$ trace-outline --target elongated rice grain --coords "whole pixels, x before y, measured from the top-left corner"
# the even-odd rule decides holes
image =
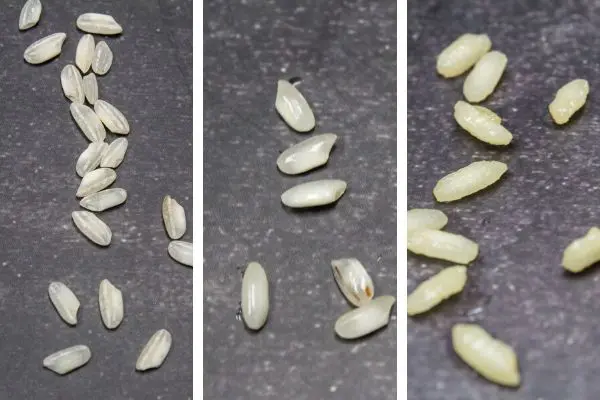
[[[492,44],[488,36],[484,34],[474,34],[468,33],[460,36],[439,54],[436,65],[439,74],[447,78],[455,77],[461,75],[470,68],[486,53],[490,50]]]
[[[243,273],[241,300],[242,315],[244,322],[249,329],[256,330],[260,330],[267,321],[269,309],[269,287],[267,275],[263,267],[258,262],[250,262]]]
[[[335,280],[342,293],[350,303],[357,307],[368,303],[374,297],[374,287],[373,282],[366,269],[358,259],[354,258],[347,258],[345,259],[338,259],[330,261]]]
[[[491,111],[483,107],[477,108],[463,101],[458,101],[454,107],[454,117],[458,124],[469,133],[476,138],[484,142],[494,145],[508,145],[512,140],[512,134],[498,122],[495,121],[500,118]]]
[[[179,239],[185,234],[186,228],[186,217],[184,208],[174,199],[168,195],[164,197],[162,205],[162,213],[164,225],[168,235],[172,239]]]
[[[448,298],[462,291],[467,281],[467,274],[466,267],[461,265],[444,268],[441,272],[423,282],[408,296],[407,303],[407,313],[412,316],[426,312],[433,308]]]
[[[87,13],[79,16],[76,22],[77,27],[81,30],[92,34],[109,35],[116,35],[122,33],[123,29],[115,20],[112,16],[104,14],[94,13]]]
[[[94,214],[88,211],[74,211],[72,214],[72,218],[75,224],[80,231],[82,233],[93,242],[101,246],[107,246],[111,243],[112,233],[109,227]]]
[[[112,64],[113,60],[113,54],[107,43],[103,41],[101,41],[96,45],[94,57],[92,61],[92,69],[95,74],[100,75],[105,75],[109,70]]]
[[[490,381],[504,386],[515,387],[520,385],[520,376],[517,356],[513,348],[499,340],[494,338],[481,327],[474,324],[455,324],[452,329],[452,341],[454,349],[461,359],[477,372]]]
[[[168,254],[176,261],[184,265],[191,267],[193,266],[193,244],[189,242],[178,240],[174,240],[169,243],[168,248]]]
[[[109,329],[116,329],[123,320],[124,310],[122,292],[111,283],[107,278],[101,281],[99,288],[99,306],[103,323]]]
[[[80,302],[75,295],[66,285],[61,282],[51,282],[48,288],[49,297],[57,312],[64,321],[70,325],[77,325],[77,313],[80,306]]]
[[[586,234],[586,235],[571,242],[565,250],[563,254],[562,264],[565,269],[571,272],[576,273],[580,272],[595,264],[600,261],[600,228],[596,227],[592,227]]]
[[[86,364],[91,358],[91,351],[86,345],[76,345],[56,352],[46,357],[43,361],[43,366],[48,369],[60,375],[66,374]]]
[[[38,23],[42,12],[42,4],[40,0],[27,0],[22,9],[20,14],[19,21],[19,30],[25,30],[29,29],[34,26]]]
[[[70,101],[83,104],[85,100],[82,77],[78,69],[74,65],[68,64],[62,69],[61,74],[61,83],[64,94]]]
[[[55,33],[39,40],[30,45],[24,52],[24,57],[25,61],[31,64],[40,64],[50,60],[58,56],[61,52],[63,44],[66,38],[66,33]]]
[[[354,339],[362,337],[382,328],[388,324],[391,310],[395,302],[394,296],[380,296],[359,307],[347,312],[338,318],[334,326],[334,330],[337,335],[344,339]]]
[[[335,179],[325,179],[323,180],[311,181],[296,185],[284,192],[281,196],[281,200],[284,205],[293,208],[301,208],[321,206],[336,202],[345,192],[348,184],[344,181]]]
[[[94,105],[94,109],[99,118],[110,131],[116,134],[128,134],[130,129],[128,122],[124,115],[114,106],[107,102],[102,100],[97,100]]]
[[[75,62],[76,66],[80,69],[83,74],[87,73],[91,66],[94,57],[95,49],[95,42],[93,36],[90,34],[84,34],[81,38],[77,46],[75,58]]]
[[[76,171],[79,176],[82,177],[89,172],[95,169],[99,166],[104,153],[107,149],[109,145],[104,142],[91,142],[81,155],[79,157],[76,164]]]
[[[330,152],[338,136],[330,132],[320,135],[316,135],[292,146],[284,151],[277,159],[277,165],[280,171],[286,174],[294,175],[302,173],[323,165],[328,161]]]
[[[311,131],[315,126],[315,117],[308,103],[297,87],[286,80],[279,80],[278,83],[275,104],[276,110],[288,125],[293,129],[301,133]]]
[[[566,84],[558,90],[553,101],[549,106],[549,111],[555,123],[561,125],[567,123],[576,112],[584,106],[589,92],[589,85],[587,80],[583,79],[576,79]]]
[[[167,330],[161,329],[154,334],[150,339],[141,352],[136,364],[136,370],[141,371],[160,367],[163,363],[169,352],[172,344],[172,336]]]
[[[101,121],[92,109],[84,104],[76,103],[71,103],[70,108],[70,112],[78,126],[87,138],[92,142],[103,142],[106,137],[106,131]]]
[[[126,138],[119,138],[111,142],[103,156],[100,165],[102,167],[112,168],[114,169],[118,167],[124,159],[128,146],[128,142]]]
[[[438,202],[449,202],[457,200],[473,194],[497,182],[504,174],[508,168],[506,164],[496,161],[477,161],[469,165],[447,175],[439,180],[434,188],[433,193]]]
[[[447,224],[448,220],[447,216],[441,211],[433,209],[412,209],[407,212],[407,229],[408,235],[414,232],[425,229],[440,230]]]
[[[76,193],[77,197],[84,197],[99,191],[111,185],[116,179],[116,172],[109,168],[99,168],[85,174],[81,181],[80,185]]]
[[[96,76],[92,71],[90,73],[83,77],[83,87],[85,96],[87,100],[90,104],[94,105],[98,98],[98,86]]]
[[[408,237],[408,250],[416,254],[422,255],[433,258],[441,259],[460,264],[469,264],[477,257],[479,248],[477,243],[463,236],[443,231],[436,230],[424,229],[415,232]]]
[[[483,101],[493,92],[499,82],[507,64],[507,58],[504,53],[497,51],[491,51],[483,56],[477,63],[465,80],[463,87],[463,93],[466,99],[471,103]]]
[[[117,188],[113,188],[100,191],[89,195],[83,198],[80,202],[80,206],[94,212],[100,212],[119,205],[125,202],[127,198],[127,193],[125,189]]]

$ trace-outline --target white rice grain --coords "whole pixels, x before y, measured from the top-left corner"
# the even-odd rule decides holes
[[[76,211],[72,213],[72,218],[75,224],[80,231],[82,233],[93,242],[101,246],[107,246],[111,243],[112,233],[109,227],[94,214],[88,211]]]
[[[408,235],[417,231],[425,229],[439,230],[446,226],[448,219],[446,215],[441,211],[433,209],[412,209],[407,212],[407,231]]]
[[[496,161],[478,161],[449,174],[439,180],[434,188],[433,193],[438,202],[449,202],[457,200],[473,194],[486,188],[497,182],[504,174],[508,168],[506,164]]]
[[[193,266],[193,244],[189,242],[178,240],[174,240],[169,243],[168,248],[168,254],[176,261],[184,265],[191,267]]]
[[[172,239],[179,239],[185,234],[186,228],[186,217],[184,208],[173,198],[167,194],[163,199],[162,208],[162,214],[164,225],[168,235]]]
[[[267,276],[263,267],[258,262],[250,262],[244,272],[242,282],[241,305],[243,320],[248,328],[254,330],[258,330],[262,328],[267,321],[269,309],[269,288]]]
[[[496,122],[497,115],[488,109],[480,106],[477,108],[463,101],[458,101],[454,107],[454,118],[460,126],[476,138],[484,142],[494,145],[508,145],[512,140],[512,134],[498,122]]]
[[[123,114],[114,106],[107,102],[102,100],[97,100],[94,105],[94,109],[96,113],[105,126],[112,132],[116,134],[120,134],[124,135],[129,133],[130,128],[127,120]]]
[[[81,177],[95,169],[99,166],[104,153],[107,149],[109,145],[104,142],[91,142],[86,149],[79,157],[76,164],[76,170],[77,174]]]
[[[346,181],[331,179],[320,180],[308,182],[297,185],[284,192],[281,196],[281,200],[284,205],[293,208],[302,208],[320,206],[330,204],[335,202],[345,193],[347,186]]]
[[[75,62],[76,66],[80,69],[83,74],[87,73],[91,66],[94,57],[95,51],[95,42],[93,36],[90,34],[86,34],[81,37],[76,49]]]
[[[94,56],[92,62],[92,69],[95,74],[100,75],[105,75],[109,71],[113,61],[113,54],[107,43],[101,40],[96,46]]]
[[[83,87],[85,96],[87,100],[90,104],[94,105],[98,98],[98,86],[96,76],[92,71],[90,73],[83,77]]]
[[[86,137],[92,142],[103,142],[106,137],[106,131],[101,121],[94,111],[89,107],[83,104],[77,103],[71,103],[70,107],[70,111],[75,121]]]
[[[127,193],[125,189],[117,188],[113,188],[100,191],[89,195],[83,198],[80,202],[80,206],[94,212],[100,212],[110,208],[115,207],[125,202],[127,198]]]
[[[558,90],[553,101],[549,106],[549,111],[555,123],[561,125],[567,123],[576,112],[584,106],[589,92],[589,85],[587,80],[583,79],[576,79],[566,84]]]
[[[124,310],[122,292],[111,283],[107,278],[101,281],[99,288],[99,307],[103,324],[109,329],[116,329],[123,320]]]
[[[460,265],[444,268],[441,272],[423,282],[408,296],[407,303],[407,313],[411,316],[423,313],[428,311],[446,299],[462,291],[467,281],[467,267]]]
[[[463,87],[463,93],[466,99],[471,103],[483,101],[493,92],[499,82],[507,64],[507,58],[504,53],[497,51],[491,51],[483,56],[477,63],[465,80]]]
[[[109,168],[99,168],[85,174],[82,179],[79,187],[76,193],[77,197],[84,197],[97,192],[111,185],[116,179],[116,172]]]
[[[161,329],[153,335],[143,349],[136,363],[136,370],[141,371],[160,367],[169,353],[172,343],[172,336],[167,330]]]
[[[80,302],[72,291],[64,284],[60,282],[51,282],[48,288],[49,297],[57,312],[64,321],[70,325],[77,325],[77,313],[80,306]]]
[[[386,295],[378,297],[359,307],[347,312],[338,318],[334,325],[334,329],[337,335],[344,339],[354,339],[362,337],[382,328],[388,324],[391,310],[395,302],[395,297]]]
[[[38,23],[40,19],[42,11],[42,4],[40,0],[27,0],[22,9],[20,14],[19,21],[19,30],[25,30],[30,29]]]
[[[490,381],[504,386],[515,387],[520,385],[520,376],[517,356],[514,350],[508,345],[494,338],[481,327],[474,324],[455,324],[452,329],[452,341],[454,349],[461,359],[481,375]]]
[[[55,33],[39,40],[30,45],[24,52],[24,57],[25,61],[31,64],[40,64],[50,60],[58,56],[61,52],[63,44],[66,38],[66,33]]]
[[[408,238],[408,250],[416,254],[422,255],[433,258],[441,259],[460,264],[469,264],[477,257],[479,248],[477,243],[463,236],[443,231],[436,230],[424,229],[413,233]]]
[[[102,167],[112,168],[114,169],[118,167],[124,159],[128,146],[128,142],[126,138],[119,138],[111,142],[103,156],[100,165]]]
[[[46,357],[43,361],[43,366],[60,375],[66,374],[86,364],[91,358],[91,351],[86,345],[76,345],[56,352]]]
[[[578,273],[584,270],[600,261],[600,229],[597,227],[592,227],[585,236],[577,239],[570,243],[563,253],[562,264],[565,269],[574,273]]]
[[[490,50],[492,44],[488,36],[484,34],[474,34],[468,33],[460,36],[440,53],[437,59],[437,70],[439,74],[447,78],[459,76],[470,68],[486,53]]]
[[[374,286],[371,278],[365,268],[359,260],[355,258],[348,258],[344,259],[331,260],[331,265],[335,280],[340,290],[349,302],[358,307],[370,302],[374,295]]]
[[[307,132],[312,130],[315,126],[315,117],[308,103],[297,87],[286,80],[279,80],[278,83],[275,104],[276,109],[280,115],[290,127],[298,132]]]
[[[82,77],[78,69],[73,64],[68,64],[62,69],[61,74],[61,84],[64,94],[70,101],[83,104],[85,100]]]
[[[281,172],[292,175],[299,174],[311,170],[327,163],[330,152],[338,136],[331,133],[319,134],[294,145],[284,151],[277,159],[277,166]]]
[[[77,27],[81,30],[92,34],[109,35],[116,35],[122,33],[123,29],[115,20],[112,16],[103,14],[93,13],[87,13],[79,16],[76,22]]]

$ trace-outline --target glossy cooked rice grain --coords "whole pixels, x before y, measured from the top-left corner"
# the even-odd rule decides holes
[[[408,250],[416,254],[422,255],[433,258],[441,259],[456,263],[465,265],[471,263],[478,255],[479,247],[477,243],[463,236],[443,231],[435,230],[425,229],[412,233],[408,238]]]
[[[512,134],[496,120],[500,118],[489,109],[480,106],[477,108],[463,101],[458,101],[454,107],[454,117],[457,123],[464,129],[473,136],[478,139],[489,144],[496,145],[508,145],[512,140]]]
[[[469,196],[490,186],[497,182],[504,174],[508,168],[506,164],[496,161],[476,161],[467,166],[460,169],[445,176],[439,180],[433,190],[433,194],[438,202],[451,202]]]
[[[589,85],[587,80],[583,79],[576,79],[566,84],[558,90],[553,101],[549,106],[549,111],[555,123],[561,125],[567,123],[576,112],[584,106],[589,92]]]
[[[407,231],[408,235],[417,231],[425,229],[440,230],[447,224],[448,218],[442,211],[433,209],[412,209],[407,212]]]
[[[562,264],[565,269],[571,272],[576,273],[580,272],[595,264],[600,261],[600,229],[597,227],[592,227],[586,234],[586,235],[571,242],[564,251],[562,260]]]
[[[467,267],[460,265],[448,267],[420,284],[417,287],[407,298],[407,313],[411,316],[423,313],[428,311],[450,297],[461,292],[466,284],[467,278]]]
[[[488,36],[484,34],[476,34],[468,33],[460,36],[438,55],[436,64],[438,73],[446,78],[451,78],[461,75],[474,65],[481,57],[491,49],[492,44]]]
[[[507,62],[507,58],[504,53],[497,51],[491,51],[483,56],[477,63],[465,80],[463,87],[463,93],[466,99],[471,103],[484,101],[494,91],[500,80],[506,68]]]

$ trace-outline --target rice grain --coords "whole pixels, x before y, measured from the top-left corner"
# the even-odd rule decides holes
[[[78,126],[87,138],[92,142],[103,142],[106,137],[106,131],[100,119],[91,108],[83,104],[77,103],[71,103],[70,108],[70,112]]]
[[[469,264],[477,257],[479,248],[477,243],[463,236],[443,231],[436,230],[424,229],[413,233],[408,238],[408,250],[416,254],[422,255],[433,258],[441,259],[460,264]]]
[[[95,42],[93,36],[90,34],[86,34],[81,37],[76,49],[75,62],[76,66],[80,69],[83,74],[87,73],[91,66],[94,57],[95,51]]]
[[[457,266],[447,267],[437,274],[423,282],[408,296],[407,303],[407,309],[408,315],[412,316],[426,312],[433,308],[448,298],[462,291],[467,281],[467,267],[458,264]]]
[[[589,92],[589,85],[587,80],[583,79],[576,79],[566,84],[558,90],[553,101],[549,106],[549,111],[555,123],[561,125],[567,123],[576,112],[584,106]]]
[[[507,64],[507,58],[504,53],[497,51],[491,51],[483,56],[477,63],[465,80],[463,87],[463,93],[466,99],[471,103],[483,101],[493,92],[500,80]]]
[[[330,132],[325,134],[317,135],[294,145],[284,151],[277,159],[277,166],[281,172],[292,175],[299,174],[311,170],[327,163],[330,152],[338,136]]]
[[[600,261],[600,229],[597,227],[593,227],[582,237],[577,239],[570,243],[563,253],[562,264],[565,269],[574,273],[578,273],[584,270]]]
[[[82,77],[78,69],[74,65],[68,64],[62,69],[61,74],[61,84],[64,94],[70,101],[83,104],[85,100]]]
[[[102,167],[112,168],[114,169],[118,167],[124,159],[128,146],[128,142],[126,138],[119,138],[111,142],[103,156],[100,165]]]
[[[458,76],[462,74],[470,68],[486,53],[491,49],[492,44],[488,36],[484,34],[474,34],[468,33],[460,36],[440,53],[437,59],[437,69],[438,73],[446,78],[450,78]]]
[[[122,292],[113,285],[107,278],[101,281],[99,288],[99,306],[103,323],[109,329],[116,329],[123,320],[124,312]]]
[[[95,74],[100,75],[105,75],[109,71],[113,61],[113,54],[106,42],[100,41],[96,46],[94,56],[92,62],[92,69]]]
[[[99,168],[85,174],[82,179],[79,187],[76,193],[77,197],[84,197],[97,192],[111,185],[116,179],[116,172],[109,168]]]
[[[95,169],[99,166],[104,153],[107,149],[109,145],[104,142],[91,142],[86,149],[79,157],[76,164],[76,170],[77,174],[81,177]]]
[[[80,231],[82,233],[91,241],[101,246],[107,246],[111,243],[112,233],[109,227],[94,214],[88,211],[76,211],[72,213],[72,218],[75,224]]]
[[[302,94],[296,87],[286,80],[279,80],[278,82],[276,99],[275,104],[276,109],[280,115],[290,127],[298,132],[307,132],[312,130],[315,126],[315,117],[308,103]]]
[[[407,231],[408,235],[417,231],[425,229],[440,230],[448,223],[448,217],[441,211],[433,209],[412,209],[407,212]]]
[[[98,98],[98,86],[96,76],[92,71],[90,73],[83,77],[83,87],[85,96],[87,100],[90,104],[94,105]]]
[[[302,208],[320,206],[330,204],[335,202],[345,193],[347,186],[346,181],[331,179],[320,180],[308,182],[297,185],[284,192],[281,196],[281,200],[284,205],[293,208]]]
[[[127,193],[125,189],[117,188],[113,188],[100,191],[89,195],[83,198],[80,202],[80,206],[94,212],[101,212],[105,210],[119,205],[125,202],[127,198]]]
[[[186,217],[184,208],[174,199],[168,195],[164,197],[162,205],[162,213],[164,225],[168,236],[172,239],[179,239],[186,233]]]
[[[359,307],[371,301],[374,295],[374,286],[371,278],[365,268],[359,260],[355,258],[348,258],[344,259],[338,259],[330,261],[335,280],[340,290],[348,301],[355,306]]]
[[[66,374],[86,364],[91,358],[91,351],[86,345],[76,345],[56,352],[46,357],[43,361],[43,366],[60,375]]]
[[[477,161],[445,176],[439,180],[433,190],[433,194],[438,202],[449,202],[457,200],[473,194],[486,188],[497,182],[504,174],[508,168],[506,164],[496,161]]]
[[[478,139],[489,144],[496,145],[508,145],[512,140],[513,135],[496,120],[500,118],[489,109],[480,106],[477,108],[463,101],[458,101],[454,107],[454,118],[460,126],[473,136]]]
[[[168,249],[168,254],[176,261],[184,265],[191,267],[193,266],[193,244],[189,242],[177,240],[169,242]]]
[[[92,34],[109,35],[116,35],[122,33],[123,29],[115,20],[112,16],[104,14],[94,13],[87,13],[79,16],[76,22],[77,27],[81,30]]]
[[[105,101],[101,100],[97,100],[94,105],[94,109],[96,113],[105,126],[112,132],[116,134],[128,134],[130,129],[128,122],[123,114],[115,107],[109,103]]]
[[[58,56],[61,52],[63,44],[66,38],[66,33],[56,33],[38,40],[25,49],[24,56],[25,61],[31,64],[40,64],[50,60]]]
[[[19,30],[25,30],[29,29],[34,26],[38,23],[41,16],[42,10],[42,4],[40,0],[27,0],[22,9],[20,14],[19,21]]]
[[[64,284],[60,282],[51,282],[48,288],[49,297],[57,312],[64,321],[70,325],[77,325],[77,313],[80,306],[80,302],[72,291]]]
[[[269,288],[267,276],[263,267],[258,262],[250,262],[244,272],[242,283],[241,304],[243,320],[248,328],[254,330],[258,330],[262,328],[267,321],[269,309]]]
[[[378,297],[357,308],[347,312],[338,318],[334,325],[334,329],[337,335],[344,339],[354,339],[362,337],[382,328],[388,324],[391,310],[395,302],[395,297],[386,295]]]
[[[172,336],[167,330],[161,329],[153,335],[143,349],[136,363],[136,370],[141,371],[160,367],[169,353],[172,343]]]

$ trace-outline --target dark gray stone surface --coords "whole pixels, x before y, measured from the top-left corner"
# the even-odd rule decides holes
[[[335,285],[329,263],[332,258],[354,256],[361,260],[372,274],[377,294],[396,294],[396,2],[347,1],[342,3],[316,1],[284,2],[248,0],[240,2],[212,1],[205,2],[204,85],[204,397],[212,399],[396,399],[396,333],[395,310],[388,327],[367,339],[346,343],[336,338],[332,328],[337,317],[350,309]],[[318,133],[335,132],[340,135],[327,166],[299,177],[285,176],[277,171],[275,159],[288,146],[311,136],[292,132],[280,119],[273,107],[277,78],[302,76],[300,87],[316,113]],[[236,317],[241,287],[241,272],[252,259],[261,262],[270,277],[271,311],[265,328],[257,334],[250,333]],[[297,183],[329,177],[346,179],[350,188],[335,207],[302,212],[285,209],[280,202],[280,193]]]
[[[73,1],[43,0],[44,11],[39,25],[25,32],[18,32],[18,18],[23,1],[6,2],[0,15],[0,86],[2,133],[0,137],[0,308],[1,326],[0,399],[188,399],[192,393],[192,271],[172,261],[166,251],[168,240],[162,225],[160,210],[162,198],[167,192],[180,199],[187,211],[190,229],[185,237],[192,240],[192,108],[191,75],[192,1]],[[106,76],[98,78],[100,97],[116,105],[127,117],[131,126],[128,155],[117,171],[118,177],[114,187],[124,187],[130,195],[126,204],[101,215],[113,230],[113,242],[107,249],[95,247],[78,232],[71,222],[71,212],[79,208],[75,193],[80,181],[75,172],[75,161],[88,144],[70,117],[68,101],[64,97],[59,83],[62,66],[73,62],[77,43],[81,35],[75,27],[76,16],[90,11],[111,13],[124,27],[124,34],[117,38],[106,38],[116,57],[111,70]],[[144,344],[155,331],[163,327],[172,331],[174,343],[171,352],[161,369],[144,374],[136,373],[135,362]],[[125,320],[114,333],[104,329],[98,309],[98,284],[106,277],[124,292]],[[76,344],[86,344],[92,349],[92,359],[84,368],[63,377],[43,368],[42,359],[52,352]],[[64,281],[82,302],[77,327],[68,327],[59,317],[48,299],[47,286],[53,280]],[[60,57],[47,64],[37,67],[26,64],[22,57],[24,49],[35,40],[58,31],[65,31],[68,37]]]
[[[597,320],[600,310],[600,275],[597,269],[578,277],[566,275],[561,268],[562,251],[572,241],[600,222],[597,204],[600,187],[598,152],[599,105],[594,89],[597,85],[600,3],[595,1],[429,1],[409,2],[408,29],[408,207],[435,207],[447,213],[450,220],[447,229],[476,239],[481,246],[480,256],[469,269],[469,281],[463,293],[422,318],[410,319],[408,326],[408,382],[410,399],[445,400],[471,399],[584,400],[600,398],[599,364],[600,330]],[[455,123],[452,113],[454,103],[461,98],[463,77],[447,80],[435,75],[435,56],[458,35],[468,31],[489,33],[495,48],[506,53],[509,61],[504,77],[494,94],[483,104],[498,112],[514,135],[513,144],[504,149],[492,148],[473,139]],[[459,321],[475,321],[514,347],[518,351],[523,384],[519,390],[502,389],[480,378],[453,354],[450,339],[450,326]],[[508,162],[509,174],[492,189],[459,202],[443,205],[435,203],[431,192],[437,180],[449,172],[481,158]],[[558,87],[575,78],[588,78],[592,92],[583,111],[569,124],[561,128],[552,123],[547,108]],[[448,264],[409,255],[408,278],[410,289]]]

